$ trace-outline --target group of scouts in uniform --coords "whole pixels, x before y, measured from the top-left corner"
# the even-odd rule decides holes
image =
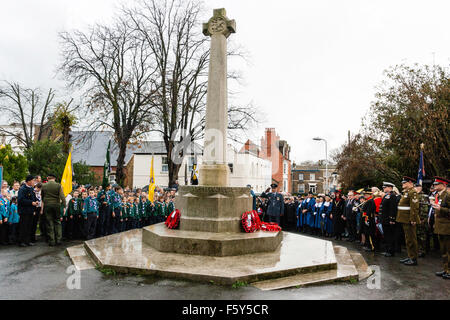
[[[61,207],[61,213],[63,228],[63,237],[70,240],[79,238],[90,239],[138,228],[165,221],[168,215],[175,209],[173,199],[173,195],[168,194],[157,196],[155,201],[150,201],[146,193],[138,191],[136,192],[127,192],[119,186],[112,187],[109,185],[104,189],[91,188],[86,191],[77,189],[73,191],[67,207]]]
[[[39,226],[42,236],[50,246],[60,245],[62,239],[68,240],[79,239],[91,239],[146,226],[164,221],[174,209],[174,191],[156,192],[153,202],[149,200],[147,194],[138,190],[134,192],[125,190],[118,186],[112,188],[110,184],[105,189],[91,187],[87,189],[82,186],[77,187],[65,198],[60,184],[55,181],[56,177],[50,173],[47,184],[36,183],[35,177],[30,175],[19,189],[18,196],[11,196],[5,189],[0,196],[0,244],[18,244],[23,247],[33,245],[36,241],[35,237],[36,229],[33,225],[40,221]]]

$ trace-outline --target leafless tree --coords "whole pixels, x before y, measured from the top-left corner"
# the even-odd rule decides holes
[[[49,89],[45,97],[39,88],[33,89],[24,87],[18,83],[5,81],[3,86],[0,87],[0,111],[5,118],[8,119],[10,126],[6,126],[0,127],[0,133],[9,136],[16,141],[26,149],[30,148],[35,140],[39,141],[46,137],[44,133],[51,125],[48,121],[48,117],[52,112],[53,108],[52,104],[55,94],[54,89]]]
[[[209,55],[209,39],[201,33],[201,15],[203,11],[201,4],[196,1],[166,0],[148,0],[146,1],[137,1],[137,5],[133,7],[123,7],[122,11],[127,20],[145,42],[155,58],[156,68],[155,80],[158,84],[158,91],[157,98],[153,100],[155,104],[155,119],[157,123],[154,130],[161,134],[167,151],[169,182],[169,186],[176,182],[182,159],[185,155],[186,148],[180,148],[179,145],[192,146],[192,142],[202,137],[205,125],[207,82]],[[234,106],[229,108],[229,129],[244,129],[252,122],[256,120],[256,109],[251,105],[243,107]],[[238,78],[238,74],[230,71],[229,78]],[[231,51],[229,55],[241,55],[235,51]]]
[[[152,54],[144,40],[136,36],[136,32],[121,17],[117,17],[111,26],[97,24],[89,27],[87,33],[79,30],[59,33],[62,46],[62,61],[59,69],[71,88],[85,89],[87,97],[87,109],[90,113],[87,118],[90,128],[94,130],[112,129],[119,149],[117,161],[116,177],[118,182],[122,183],[124,179],[124,161],[128,144],[142,134],[149,131],[152,123],[151,114],[157,88],[153,79],[155,73],[154,60]]]

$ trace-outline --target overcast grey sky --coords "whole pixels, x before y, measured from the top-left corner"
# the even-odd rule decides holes
[[[367,111],[374,97],[375,87],[383,79],[382,72],[388,67],[402,62],[432,64],[434,51],[435,63],[448,66],[450,54],[450,35],[448,28],[450,1],[446,0],[415,1],[411,0],[370,1],[352,0],[345,1],[257,0],[208,0],[204,2],[208,8],[204,22],[212,15],[212,8],[226,7],[228,17],[236,20],[237,33],[232,35],[234,41],[243,45],[250,53],[250,64],[230,63],[229,68],[241,69],[245,78],[245,86],[240,88],[239,102],[253,101],[268,116],[260,127],[249,134],[258,143],[265,127],[275,127],[281,138],[288,141],[292,148],[291,158],[296,161],[324,159],[324,144],[311,140],[315,135],[328,139],[329,150],[337,148],[347,140],[347,130],[358,131],[362,117]],[[3,0],[0,12],[0,79],[22,82],[25,86],[46,88],[51,87],[62,89],[65,83],[55,76],[55,68],[59,58],[57,31],[81,28],[93,22],[108,22],[120,0]]]

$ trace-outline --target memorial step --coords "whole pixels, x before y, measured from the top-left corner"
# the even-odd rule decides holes
[[[95,264],[88,254],[85,249],[84,244],[80,244],[75,246],[69,247],[66,249],[70,259],[76,268],[81,271],[84,270],[94,269],[95,268]]]
[[[359,252],[354,251],[350,250],[352,251],[349,251],[351,257],[357,269],[359,278],[359,281],[363,280],[367,278],[372,275],[373,271],[368,265],[364,258]]]
[[[255,282],[250,284],[259,289],[265,291],[270,290],[275,290],[296,287],[301,287],[313,285],[323,284],[340,281],[350,281],[358,280],[359,273],[347,248],[340,246],[334,246],[334,250],[337,262],[337,269],[327,270],[301,274],[285,277]]]

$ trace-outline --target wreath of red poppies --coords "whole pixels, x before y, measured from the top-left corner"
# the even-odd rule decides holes
[[[179,225],[180,219],[180,211],[177,209],[176,209],[168,216],[165,222],[165,225],[170,229],[177,229]]]
[[[243,214],[241,219],[243,228],[245,232],[250,233],[260,230],[265,231],[274,232],[281,231],[281,227],[278,224],[274,223],[269,223],[261,222],[261,221],[258,214],[256,210],[251,210],[253,211],[248,211]]]

